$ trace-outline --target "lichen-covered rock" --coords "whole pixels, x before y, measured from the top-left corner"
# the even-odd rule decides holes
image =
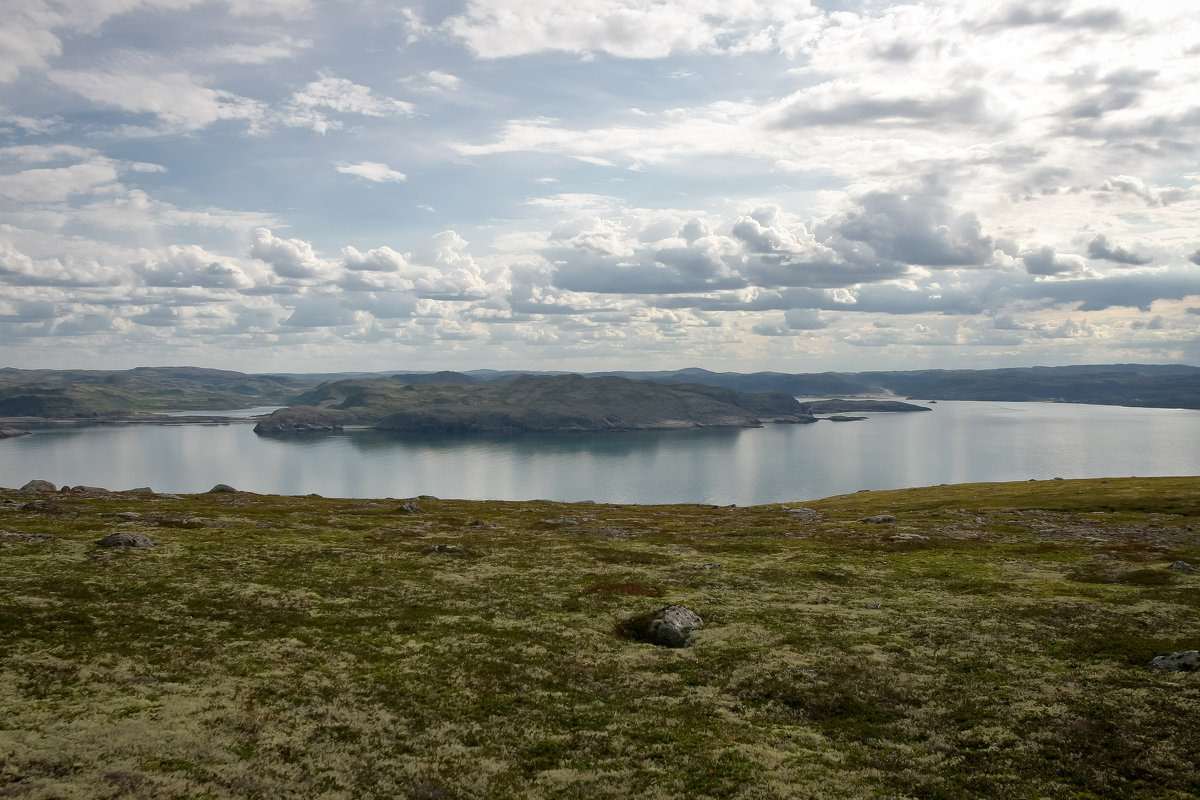
[[[892,523],[896,521],[896,517],[894,515],[886,514],[880,514],[857,520],[861,523],[876,524],[881,524]]]
[[[1178,560],[1169,565],[1168,569],[1183,571],[1200,572],[1200,569],[1198,569],[1187,562],[1180,560]]]
[[[19,489],[20,494],[29,496],[57,491],[57,487],[52,483],[48,481],[35,479],[28,482]]]
[[[119,533],[114,533],[104,537],[96,542],[97,546],[106,547],[158,547],[158,543],[152,540],[147,536],[143,534]]]
[[[677,648],[687,646],[690,642],[692,631],[704,627],[704,622],[696,613],[685,607],[676,605],[669,605],[655,612],[639,615],[626,620],[619,625],[620,632],[627,637],[657,645]]]
[[[1200,651],[1194,650],[1187,650],[1159,656],[1151,660],[1149,667],[1153,669],[1167,671],[1195,671],[1200,670]]]

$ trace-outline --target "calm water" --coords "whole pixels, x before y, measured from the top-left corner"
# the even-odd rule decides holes
[[[114,425],[40,428],[27,437],[0,441],[0,486],[18,487],[33,478],[118,489],[149,486],[161,492],[202,492],[219,482],[262,493],[365,497],[406,497],[425,493],[447,498],[585,500],[637,503],[690,502],[744,505],[812,499],[864,489],[883,489],[962,482],[1087,477],[1200,475],[1200,411],[1058,404],[943,401],[931,413],[877,414],[863,422],[768,426],[761,429],[518,436],[506,437],[401,437],[365,431],[308,438],[268,439],[256,436],[248,424]]]

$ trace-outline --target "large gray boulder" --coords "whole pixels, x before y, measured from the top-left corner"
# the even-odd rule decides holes
[[[1151,669],[1167,671],[1200,671],[1200,651],[1194,650],[1187,650],[1159,656],[1152,659],[1149,665]]]
[[[661,646],[678,648],[687,646],[690,642],[692,631],[704,627],[704,622],[696,613],[685,607],[676,605],[669,605],[655,612],[639,615],[626,620],[618,626],[620,630],[627,637]]]
[[[31,496],[46,493],[56,492],[57,488],[54,484],[48,481],[35,479],[31,480],[18,490],[23,495]]]

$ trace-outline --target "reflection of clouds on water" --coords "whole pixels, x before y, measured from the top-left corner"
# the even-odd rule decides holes
[[[424,493],[449,498],[515,500],[543,499],[651,503],[689,502],[740,505],[804,500],[855,491],[962,482],[1084,477],[1200,474],[1200,453],[1192,445],[1200,435],[1200,411],[1036,403],[942,401],[931,414],[867,414],[871,419],[853,424],[776,425],[762,428],[613,433],[423,436],[364,431],[309,436],[259,437],[247,424],[40,426],[33,435],[0,442],[0,485],[16,488],[32,478],[118,489],[148,485],[161,492],[203,492],[218,482],[261,493],[400,498]]]

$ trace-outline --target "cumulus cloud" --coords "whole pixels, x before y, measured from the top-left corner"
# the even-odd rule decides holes
[[[372,249],[364,253],[351,246],[347,246],[342,249],[343,263],[346,269],[354,271],[395,272],[408,266],[402,254],[386,246]]]
[[[275,236],[268,228],[258,228],[253,231],[249,255],[266,263],[281,277],[299,279],[314,278],[322,274],[325,265],[315,254],[310,243],[297,239],[282,239]]]
[[[148,285],[160,287],[197,287],[213,289],[237,289],[250,287],[254,283],[240,267],[195,245],[181,246],[172,245],[159,257],[153,257],[135,266]]]
[[[407,178],[406,174],[390,168],[387,164],[378,162],[365,161],[354,163],[339,162],[335,166],[339,173],[353,175],[376,183],[391,182],[404,182]]]
[[[1150,263],[1153,259],[1149,256],[1139,254],[1127,247],[1114,243],[1110,243],[1106,235],[1100,234],[1091,239],[1088,245],[1088,258],[1099,259],[1125,265],[1138,266]]]
[[[1079,272],[1084,266],[1083,260],[1075,256],[1059,256],[1053,247],[1047,245],[1039,248],[1021,253],[1020,258],[1024,265],[1026,272],[1032,275],[1053,276]]]

